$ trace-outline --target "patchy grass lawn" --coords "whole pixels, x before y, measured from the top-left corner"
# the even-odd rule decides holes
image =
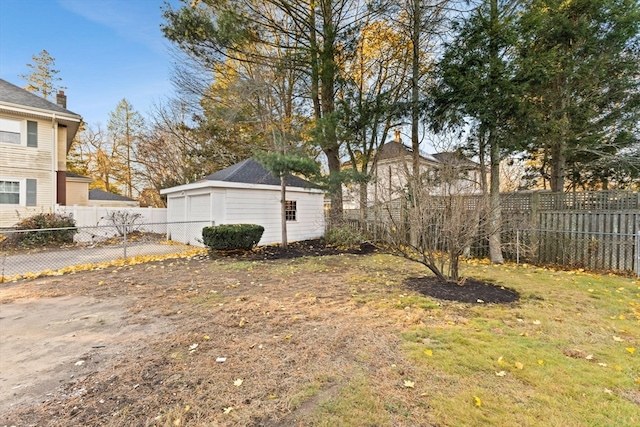
[[[406,286],[405,281],[428,273],[420,266],[395,257],[375,254],[322,256],[270,261],[252,261],[195,259],[108,268],[98,271],[3,285],[0,302],[7,303],[20,298],[72,294],[87,295],[102,299],[117,295],[131,299],[130,316],[142,313],[168,320],[170,327],[88,376],[51,391],[51,396],[1,415],[8,425],[219,426],[634,426],[640,424],[640,285],[636,279],[517,266],[493,266],[475,261],[463,264],[463,274],[517,291],[521,299],[511,304],[462,303],[432,299]]]

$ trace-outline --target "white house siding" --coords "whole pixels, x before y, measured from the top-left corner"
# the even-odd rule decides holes
[[[0,143],[0,180],[20,180],[21,186],[26,185],[26,179],[37,179],[36,206],[25,206],[25,201],[21,200],[21,205],[10,205],[4,204],[0,205],[0,227],[10,227],[16,224],[20,219],[43,212],[53,212],[55,205],[54,197],[55,189],[55,177],[53,153],[53,131],[51,121],[37,120],[31,118],[28,120],[37,121],[38,125],[38,146],[33,148],[15,144]],[[2,116],[16,120],[16,117]],[[24,126],[26,130],[26,118]]]
[[[265,229],[260,245],[272,244],[281,242],[281,208],[280,201],[281,195],[279,189],[272,190],[254,189],[228,189],[226,200],[227,206],[225,223],[249,223],[262,225]],[[303,191],[288,189],[286,196],[287,200],[296,201],[297,208],[296,221],[287,221],[287,236],[289,241],[305,240],[322,237],[324,232],[323,196]]]
[[[259,245],[273,244],[281,242],[281,228],[280,191],[277,186],[273,189],[257,188],[232,188],[208,187],[205,194],[202,188],[177,192],[168,194],[168,221],[199,221],[196,223],[168,224],[168,234],[172,240],[195,245],[201,245],[201,231],[204,226],[213,225],[249,223],[263,225],[265,231]],[[324,233],[324,198],[322,194],[314,193],[302,189],[288,188],[286,199],[297,202],[297,220],[287,222],[288,241],[293,241],[313,239],[322,237]]]

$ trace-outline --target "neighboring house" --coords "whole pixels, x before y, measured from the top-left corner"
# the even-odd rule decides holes
[[[19,219],[41,212],[54,212],[56,205],[66,205],[66,157],[74,137],[82,120],[81,116],[66,109],[66,97],[62,91],[57,95],[55,104],[0,78],[0,227],[10,227],[17,223]]]
[[[370,171],[372,177],[371,181],[367,186],[367,204],[370,206],[376,203],[391,201],[405,196],[408,188],[409,177],[413,175],[413,148],[402,143],[399,132],[396,132],[395,139],[384,144],[379,149],[373,166]],[[457,152],[444,152],[431,155],[419,153],[420,177],[423,186],[427,186],[433,194],[442,194],[454,188],[456,193],[462,193],[467,194],[480,192],[480,169],[478,164],[463,157]],[[360,186],[356,184],[343,189],[345,209],[358,209],[360,205]],[[445,177],[456,176],[443,183]]]
[[[201,245],[201,231],[204,226],[227,224],[249,223],[262,225],[265,230],[259,245],[277,243],[281,241],[281,203],[280,180],[273,177],[259,162],[251,158],[208,176],[196,182],[162,190],[161,194],[167,195],[168,222],[176,222],[199,221],[195,223],[168,224],[168,238],[185,243]],[[287,179],[286,196],[286,212],[288,241],[297,241],[318,238],[324,236],[324,192],[303,179],[290,175]]]
[[[66,175],[66,204],[69,206],[77,205],[78,206],[89,206],[89,186],[93,179],[88,177],[73,173],[67,172]]]
[[[89,190],[89,186],[93,182],[92,178],[73,173],[67,172],[66,177],[67,185],[66,189],[67,193],[66,197],[68,206],[88,206],[111,207],[140,207],[139,201],[123,196],[97,189]]]

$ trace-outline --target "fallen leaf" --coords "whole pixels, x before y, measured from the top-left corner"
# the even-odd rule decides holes
[[[404,387],[409,388],[414,388],[415,384],[413,381],[408,380],[404,380]]]
[[[635,348],[633,347],[627,347],[626,350],[628,352],[631,354],[634,354],[635,350]]]
[[[617,336],[613,336],[613,340],[617,342],[622,342],[625,341],[621,338]]]
[[[588,360],[593,360],[594,358],[594,356],[590,354],[586,356],[585,359]]]
[[[540,325],[541,323],[542,322],[538,320],[534,320],[532,323],[535,325]]]
[[[612,390],[606,388],[605,387],[604,392],[611,395],[613,394]]]
[[[198,345],[199,344],[195,343],[189,346],[189,348],[190,352],[194,352],[197,349]]]
[[[482,403],[481,399],[479,397],[475,396],[474,397],[474,402],[475,406],[480,407],[481,407]]]
[[[500,372],[496,372],[495,375],[499,377],[504,377],[506,375],[506,371],[498,371]]]
[[[285,339],[289,339],[292,338],[292,334],[287,334],[285,337]]]
[[[206,335],[205,334],[203,338],[206,340],[210,340],[210,336]]]
[[[498,363],[499,365],[503,365],[504,363],[503,357],[501,355],[498,359]]]
[[[237,386],[238,387],[242,385],[243,384],[243,380],[241,379],[236,379],[234,382],[234,386]]]
[[[223,408],[223,413],[225,414],[229,414],[233,409],[233,407],[226,407],[228,408]]]
[[[544,365],[544,360],[540,359],[538,359],[537,362],[539,365]]]
[[[521,362],[515,362],[515,367],[520,370],[522,370],[524,366]]]
[[[428,356],[432,356],[433,354],[432,350],[430,349],[425,349],[424,352],[424,354]]]
[[[186,412],[190,410],[190,406],[188,405],[186,405],[184,409],[185,413]]]

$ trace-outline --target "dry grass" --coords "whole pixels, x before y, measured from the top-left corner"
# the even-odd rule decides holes
[[[121,267],[17,283],[3,290],[1,301],[46,295],[79,294],[105,298],[114,295],[130,297],[132,312],[165,317],[172,326],[83,380],[61,389],[45,403],[3,414],[8,425],[211,426],[426,426],[499,425],[630,426],[640,422],[639,390],[640,288],[635,280],[617,277],[597,276],[509,266],[467,265],[465,273],[517,289],[524,298],[511,305],[474,305],[436,301],[406,289],[403,280],[426,273],[417,265],[384,255],[355,256],[345,255],[274,261],[184,260]]]

